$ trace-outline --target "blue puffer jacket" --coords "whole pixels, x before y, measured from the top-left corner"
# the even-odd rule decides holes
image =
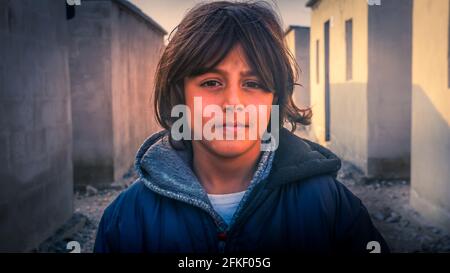
[[[287,130],[281,129],[278,149],[274,152],[264,152],[249,187],[229,225],[220,216],[212,207],[207,195],[191,169],[191,153],[187,150],[176,150],[169,144],[167,131],[162,131],[148,138],[138,152],[135,165],[140,177],[130,187],[119,195],[105,211],[100,223],[95,244],[94,252],[206,253],[225,252],[301,252],[326,253],[347,252],[368,253],[367,246],[370,241],[378,242],[383,253],[389,251],[385,241],[373,225],[366,209],[358,198],[353,195],[346,187],[336,180],[336,174],[341,164],[339,159],[332,152],[317,144],[298,137]]]

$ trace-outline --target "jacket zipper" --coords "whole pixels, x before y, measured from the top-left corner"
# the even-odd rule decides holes
[[[264,185],[267,179],[262,181],[255,187],[246,201],[247,204],[243,207],[241,212],[238,216],[234,222],[232,226],[230,226],[225,230],[221,229],[218,225],[217,239],[219,240],[218,249],[219,247],[219,253],[224,253],[232,235],[236,232],[237,228],[241,226],[244,218],[245,220],[249,211],[254,207],[258,205],[261,201],[266,198],[261,198],[267,195],[267,191],[257,192],[264,189]]]

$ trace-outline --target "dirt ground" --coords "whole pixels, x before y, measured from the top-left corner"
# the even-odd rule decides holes
[[[416,211],[409,205],[410,187],[409,181],[400,180],[378,181],[372,181],[368,182],[358,171],[345,161],[338,175],[338,180],[348,187],[355,195],[359,197],[367,208],[374,223],[390,246],[392,252],[410,253],[413,252],[450,252],[450,235],[439,228],[434,226],[426,220]]]
[[[409,181],[373,181],[367,182],[359,172],[349,164],[344,162],[337,178],[363,201],[369,212],[373,221],[388,243],[392,252],[450,252],[450,235],[445,233],[440,229],[431,225],[416,212],[409,204]],[[37,248],[34,252],[70,252],[66,247],[69,241],[79,241],[82,253],[92,252],[94,244],[97,227],[106,206],[115,199],[119,193],[134,181],[134,175],[130,175],[119,184],[107,189],[100,190],[90,187],[83,191],[76,191],[74,200],[75,212],[71,220],[46,241]]]

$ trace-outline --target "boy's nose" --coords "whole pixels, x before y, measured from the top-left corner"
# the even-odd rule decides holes
[[[243,104],[241,93],[242,92],[241,88],[239,84],[231,84],[233,85],[229,85],[226,89],[224,93],[223,107],[225,107],[227,105],[231,105],[236,106],[234,105],[239,105]]]

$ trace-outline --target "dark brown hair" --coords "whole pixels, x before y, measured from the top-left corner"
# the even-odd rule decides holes
[[[295,83],[298,78],[298,68],[295,60],[287,48],[280,20],[269,4],[265,2],[235,2],[221,1],[197,5],[190,10],[170,36],[169,41],[159,62],[156,75],[154,106],[158,123],[165,129],[169,129],[175,120],[171,115],[172,107],[178,104],[185,104],[184,91],[184,78],[201,74],[218,65],[226,56],[229,51],[238,43],[242,46],[250,66],[260,79],[265,90],[273,92],[280,110],[280,127],[286,120],[292,124],[292,130],[296,129],[297,124],[309,125],[312,114],[310,109],[299,109],[294,103],[292,97]]]

